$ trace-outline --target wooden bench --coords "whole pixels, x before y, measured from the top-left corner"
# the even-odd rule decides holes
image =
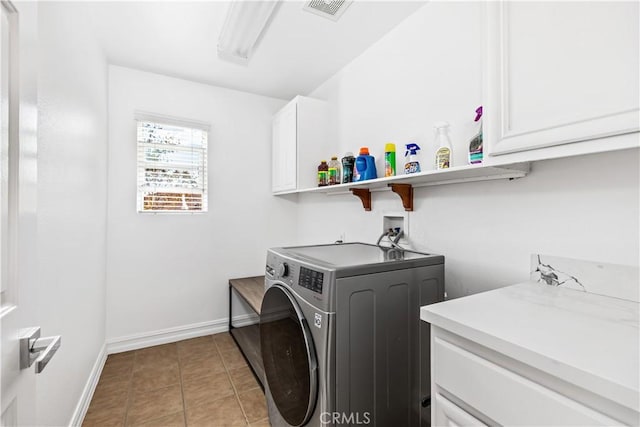
[[[233,326],[232,303],[232,297],[234,293],[247,303],[254,312],[259,316],[262,302],[265,293],[264,282],[264,276],[254,276],[256,277],[238,278],[229,280],[229,331],[237,344],[263,389],[264,371],[260,348],[260,342],[259,323],[238,327]]]

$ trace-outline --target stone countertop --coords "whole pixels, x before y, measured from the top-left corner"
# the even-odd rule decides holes
[[[507,287],[427,306],[421,307],[421,319],[485,346],[578,386],[596,393],[636,411],[640,410],[639,376],[640,350],[639,303],[531,282],[527,282]]]

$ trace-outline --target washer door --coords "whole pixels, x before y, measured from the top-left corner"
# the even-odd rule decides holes
[[[312,337],[306,320],[292,294],[279,284],[275,284],[266,291],[262,304],[260,319],[260,344],[267,384],[276,407],[286,422],[293,426],[302,426],[309,420],[315,408],[317,393],[317,361]]]

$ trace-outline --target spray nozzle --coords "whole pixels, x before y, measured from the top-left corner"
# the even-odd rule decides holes
[[[408,154],[415,155],[416,155],[418,150],[420,150],[420,148],[417,144],[413,143],[408,143],[410,144],[406,144],[406,149],[405,156],[410,155]]]
[[[439,121],[441,122],[437,122],[434,124],[434,128],[436,132],[437,133],[442,132],[446,132],[449,127],[449,123],[445,121]]]
[[[480,106],[474,111],[476,112],[476,116],[474,120],[476,122],[480,120],[483,114],[483,108],[484,107]]]

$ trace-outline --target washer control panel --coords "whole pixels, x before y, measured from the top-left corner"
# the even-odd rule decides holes
[[[304,267],[300,267],[298,285],[305,288],[318,293],[322,294],[323,286],[324,274],[320,272]]]

